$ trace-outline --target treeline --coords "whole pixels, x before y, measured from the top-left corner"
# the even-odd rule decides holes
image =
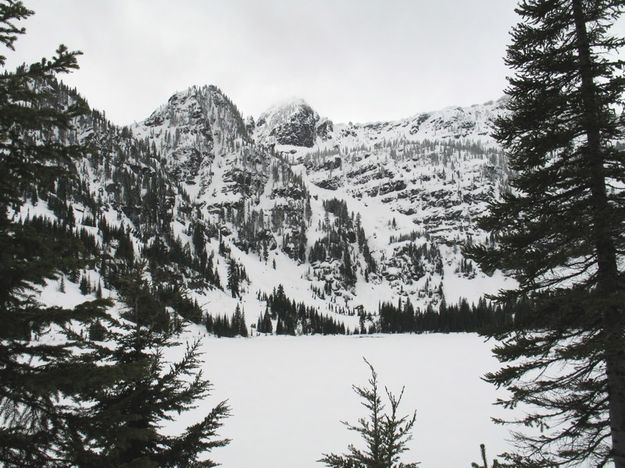
[[[466,299],[462,299],[457,305],[447,305],[444,300],[436,311],[431,306],[424,310],[414,307],[409,300],[395,304],[384,302],[379,305],[380,329],[381,333],[429,332],[447,333],[456,332],[479,332],[500,327],[513,321],[513,318],[526,308],[528,304],[517,303],[504,305],[494,305],[481,298],[477,304],[469,304]]]
[[[72,228],[65,219],[53,220],[38,216],[29,216],[19,225],[24,235],[45,235],[48,240],[48,247],[58,252],[65,261],[57,266],[63,274],[59,281],[59,290],[65,293],[65,278],[79,285],[80,292],[84,295],[94,294],[98,299],[102,297],[102,288],[120,290],[125,287],[125,277],[136,268],[141,268],[150,273],[151,283],[144,283],[144,300],[149,297],[153,308],[162,312],[152,314],[158,318],[156,325],[160,330],[176,329],[180,326],[178,316],[196,324],[203,324],[210,333],[223,337],[249,336],[244,314],[238,305],[233,316],[219,315],[214,317],[202,311],[196,300],[189,297],[185,288],[179,286],[172,278],[179,273],[169,270],[166,257],[174,258],[184,265],[184,257],[189,255],[187,250],[176,249],[170,250],[157,239],[155,243],[159,246],[146,249],[148,262],[136,262],[133,245],[129,230],[122,226],[118,227],[109,225],[102,216],[97,221],[87,217],[81,220],[89,226],[97,225],[101,239],[81,227]],[[229,265],[228,278],[228,287],[232,289],[247,278],[244,268],[232,260]],[[206,279],[210,279],[208,272],[213,270],[218,282],[218,276],[211,255],[202,269]],[[88,271],[98,271],[95,283]],[[105,254],[103,246],[111,246],[110,254]],[[176,312],[173,316],[165,312],[167,308]],[[97,269],[84,269],[89,264]],[[165,256],[152,255],[156,252]]]
[[[283,335],[292,335],[301,334],[305,335],[316,334],[347,334],[348,332],[344,324],[321,314],[313,307],[305,305],[303,302],[297,303],[286,296],[283,286],[280,284],[268,297],[265,293],[258,298],[267,302],[267,310],[258,318],[257,329],[259,333]]]
[[[239,304],[237,306],[234,314],[231,318],[225,315],[210,316],[212,315],[206,315],[205,319],[205,325],[208,332],[220,337],[237,337],[235,336],[247,337],[249,334],[246,323],[244,310],[243,312]]]

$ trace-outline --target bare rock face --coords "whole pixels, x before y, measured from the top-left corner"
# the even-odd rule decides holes
[[[190,87],[173,95],[166,104],[158,108],[143,122],[136,124],[132,130],[136,136],[147,141],[161,156],[163,166],[173,178],[199,197],[197,202],[209,205],[224,201],[215,195],[247,196],[263,184],[266,177],[264,153],[255,150],[250,135],[255,125],[253,119],[244,120],[236,107],[226,95],[215,86]],[[213,177],[218,172],[219,178]]]
[[[325,141],[329,139],[334,129],[333,122],[326,118],[321,118],[317,123],[316,130],[316,134],[320,139]]]
[[[285,104],[273,107],[259,116],[257,124],[257,133],[264,142],[270,144],[291,145],[301,147],[312,147],[317,137],[325,139],[332,130],[332,122],[326,119],[320,119],[319,115],[303,100],[295,100]]]
[[[298,146],[311,147],[314,145],[315,133],[316,116],[312,109],[304,106],[299,106],[288,120],[277,126],[272,129],[271,134],[276,137],[278,143]]]

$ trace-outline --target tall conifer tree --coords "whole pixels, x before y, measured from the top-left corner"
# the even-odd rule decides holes
[[[228,265],[227,278],[227,286],[231,293],[233,297],[239,297],[239,284],[241,279],[240,276],[239,266],[234,259],[231,259]]]
[[[74,118],[83,113],[86,107],[84,102],[78,101],[66,108],[53,108],[53,90],[50,85],[59,73],[65,73],[77,68],[76,52],[70,52],[63,46],[59,46],[56,56],[10,72],[5,69],[6,57],[0,57],[0,216],[0,462],[8,466],[43,466],[65,464],[63,447],[70,437],[74,410],[63,397],[80,393],[85,368],[75,360],[71,341],[39,339],[53,328],[59,335],[71,320],[90,320],[103,313],[104,303],[82,305],[72,310],[55,307],[46,307],[37,302],[36,285],[77,267],[76,257],[81,246],[71,235],[38,231],[13,215],[24,201],[24,194],[45,195],[52,190],[59,177],[70,177],[73,167],[72,161],[84,154],[84,147],[63,144],[46,137],[70,129]],[[33,14],[20,1],[2,0],[0,4],[0,43],[11,50],[18,37],[25,32],[17,23]]]
[[[518,422],[536,428],[518,436],[521,450],[506,455],[513,466],[577,466],[588,459],[601,466],[612,458],[617,468],[625,468],[625,299],[623,277],[623,254],[625,250],[625,175],[623,150],[615,143],[623,137],[623,120],[619,110],[625,85],[621,62],[616,53],[625,42],[611,35],[610,27],[623,11],[623,0],[521,0],[516,10],[522,20],[513,30],[506,61],[515,74],[509,79],[507,115],[496,121],[495,138],[503,145],[514,173],[511,191],[490,206],[490,213],[480,221],[481,227],[495,233],[495,247],[475,247],[469,250],[485,271],[499,269],[515,275],[519,282],[517,290],[502,294],[501,299],[528,297],[535,301],[535,311],[522,320],[517,319],[513,328],[497,335],[504,341],[494,351],[505,367],[487,376],[488,380],[511,391],[510,399],[499,402],[513,407],[520,403],[528,403],[536,409]]]

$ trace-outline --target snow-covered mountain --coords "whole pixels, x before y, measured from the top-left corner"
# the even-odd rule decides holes
[[[254,153],[253,144],[240,114],[236,107],[220,90],[213,86],[191,88],[172,96],[165,105],[154,111],[149,118],[132,128],[134,136],[146,140],[163,156],[168,172],[185,187],[185,191],[194,199],[210,205],[232,201],[253,193],[263,186],[266,179],[266,158]]]
[[[422,307],[437,307],[443,295],[454,302],[465,296],[474,301],[486,291],[491,292],[501,286],[501,277],[487,278],[469,261],[461,257],[460,248],[467,242],[485,239],[485,235],[475,228],[475,219],[484,212],[488,203],[507,185],[508,172],[505,157],[491,136],[492,120],[504,112],[505,101],[501,99],[467,108],[456,107],[417,115],[397,121],[360,124],[335,124],[318,116],[304,101],[297,101],[271,108],[260,116],[253,134],[258,144],[270,146],[277,155],[289,163],[293,171],[302,177],[315,200],[339,199],[345,201],[350,212],[355,214],[358,224],[364,228],[370,251],[377,265],[376,272],[368,276],[364,284],[358,281],[353,289],[338,291],[347,305],[362,302],[371,309],[380,300],[398,301],[397,296],[410,300]],[[277,139],[290,128],[295,136],[302,127],[315,137],[311,145],[309,140],[293,143],[297,138]],[[324,228],[311,222],[309,247],[324,234]],[[327,262],[312,262],[313,275],[331,272]],[[334,281],[340,284],[341,259],[335,258]],[[366,262],[360,261],[361,271],[367,272]]]
[[[96,111],[76,121],[76,131],[66,139],[86,143],[98,149],[91,157],[77,163],[80,182],[66,196],[78,229],[88,229],[101,249],[112,257],[109,263],[88,273],[97,282],[118,262],[145,257],[154,276],[182,291],[194,310],[186,315],[199,322],[233,315],[237,308],[244,312],[248,326],[256,325],[281,302],[292,301],[293,320],[271,313],[272,330],[280,325],[293,333],[332,328],[329,322],[314,329],[315,313],[355,331],[380,325],[377,315],[382,302],[437,311],[443,302],[454,305],[463,297],[474,303],[487,292],[494,292],[509,281],[499,273],[487,276],[461,254],[465,243],[488,240],[476,227],[475,220],[507,185],[508,171],[504,155],[490,136],[492,119],[505,112],[503,101],[420,114],[399,121],[362,124],[336,124],[320,115],[301,99],[274,106],[256,118],[244,119],[232,101],[213,85],[178,92],[142,122],[126,128],[115,127]],[[59,105],[79,97],[60,85]],[[48,213],[28,202],[23,209]],[[131,254],[119,254],[126,245],[132,245]],[[58,218],[64,210],[53,211],[47,215]]]

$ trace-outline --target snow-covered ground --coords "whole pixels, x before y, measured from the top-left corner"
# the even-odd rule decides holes
[[[232,439],[231,445],[213,451],[212,458],[227,468],[310,468],[324,466],[316,461],[324,453],[343,453],[349,443],[360,444],[358,435],[342,426],[341,419],[356,424],[357,417],[368,415],[351,388],[352,384],[365,385],[370,372],[361,358],[366,357],[377,370],[380,383],[396,394],[405,386],[402,414],[417,409],[417,418],[409,451],[403,456],[403,461],[419,461],[422,468],[461,468],[479,460],[479,443],[485,443],[490,457],[507,449],[508,429],[491,423],[490,417],[504,414],[502,409],[492,405],[499,393],[480,378],[485,372],[496,369],[498,364],[489,351],[492,345],[473,334],[400,335],[346,336],[258,337],[247,339],[204,338],[204,375],[214,383],[214,393],[194,412],[168,428],[173,431],[206,413],[220,400],[228,398],[233,414],[225,423],[219,434]]]

